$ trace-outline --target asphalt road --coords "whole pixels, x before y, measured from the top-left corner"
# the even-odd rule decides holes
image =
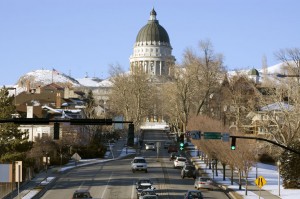
[[[148,163],[148,173],[140,172],[131,173],[130,163],[133,157],[107,162],[89,166],[76,168],[64,174],[58,179],[53,187],[44,194],[43,199],[64,199],[71,198],[74,191],[78,189],[88,189],[93,197],[93,198],[110,199],[135,199],[136,197],[135,182],[141,178],[150,178],[153,182],[160,199],[178,199],[183,198],[184,193],[188,190],[193,189],[194,180],[190,178],[181,179],[180,174],[180,169],[173,169],[173,161],[169,161],[169,155],[166,149],[161,148],[160,152],[154,151],[147,151],[144,149],[141,150],[139,155],[144,156]],[[168,139],[166,134],[161,131],[147,131],[144,136],[144,143],[148,141],[162,142]],[[217,186],[213,191],[206,190],[202,190],[204,198],[219,198],[217,199],[229,198]]]

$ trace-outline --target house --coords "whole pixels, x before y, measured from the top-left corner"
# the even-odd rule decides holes
[[[82,118],[86,118],[83,110],[85,107],[85,93],[81,91],[74,90],[73,88],[67,87],[63,87],[54,83],[52,83],[42,87],[32,88],[28,89],[16,96],[15,100],[17,100],[16,109],[19,117],[28,118],[41,118],[58,119],[75,118],[77,119]],[[53,136],[53,123],[48,125],[20,125],[20,130],[28,132],[29,141],[34,141],[36,137],[40,137],[44,135]],[[76,134],[85,130],[79,126],[71,126],[67,123],[62,123],[60,126],[60,134],[62,135],[66,132],[73,132]]]

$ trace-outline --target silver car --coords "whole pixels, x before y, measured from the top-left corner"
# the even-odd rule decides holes
[[[174,161],[174,168],[179,168],[177,167],[182,168],[185,166],[187,159],[184,157],[176,157],[176,159]]]
[[[212,178],[204,177],[198,177],[195,181],[194,186],[197,190],[198,188],[198,190],[204,188],[202,189],[207,189],[212,190],[213,188],[213,183],[211,179]]]
[[[151,142],[150,143],[146,143],[145,145],[145,149],[148,150],[155,150],[155,144]]]
[[[144,157],[136,157],[132,160],[131,164],[131,168],[133,173],[138,170],[143,171],[145,171],[146,174],[148,172],[147,167],[147,163]]]

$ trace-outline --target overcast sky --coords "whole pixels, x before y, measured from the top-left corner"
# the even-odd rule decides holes
[[[300,0],[178,0],[51,0],[0,0],[0,85],[8,85],[15,84],[21,76],[31,71],[39,69],[55,69],[76,78],[81,78],[86,75],[107,78],[109,74],[109,65],[121,65],[125,71],[129,70],[129,58],[133,51],[133,46],[139,30],[147,23],[152,7],[156,10],[159,22],[168,32],[174,55],[179,64],[182,60],[182,55],[187,48],[192,48],[199,52],[198,45],[200,41],[209,39],[214,47],[215,53],[222,53],[224,57],[224,64],[228,70],[241,69],[261,68],[262,56],[266,57],[269,66],[277,64],[277,61],[273,54],[281,49],[300,47],[300,14],[299,10]]]

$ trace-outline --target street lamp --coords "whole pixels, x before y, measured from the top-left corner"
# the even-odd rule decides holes
[[[278,171],[278,196],[280,196],[280,168],[281,164],[280,160],[277,161]]]
[[[214,158],[211,163],[212,164],[212,168],[213,178],[214,180],[214,170],[215,166],[217,163],[217,162]]]

